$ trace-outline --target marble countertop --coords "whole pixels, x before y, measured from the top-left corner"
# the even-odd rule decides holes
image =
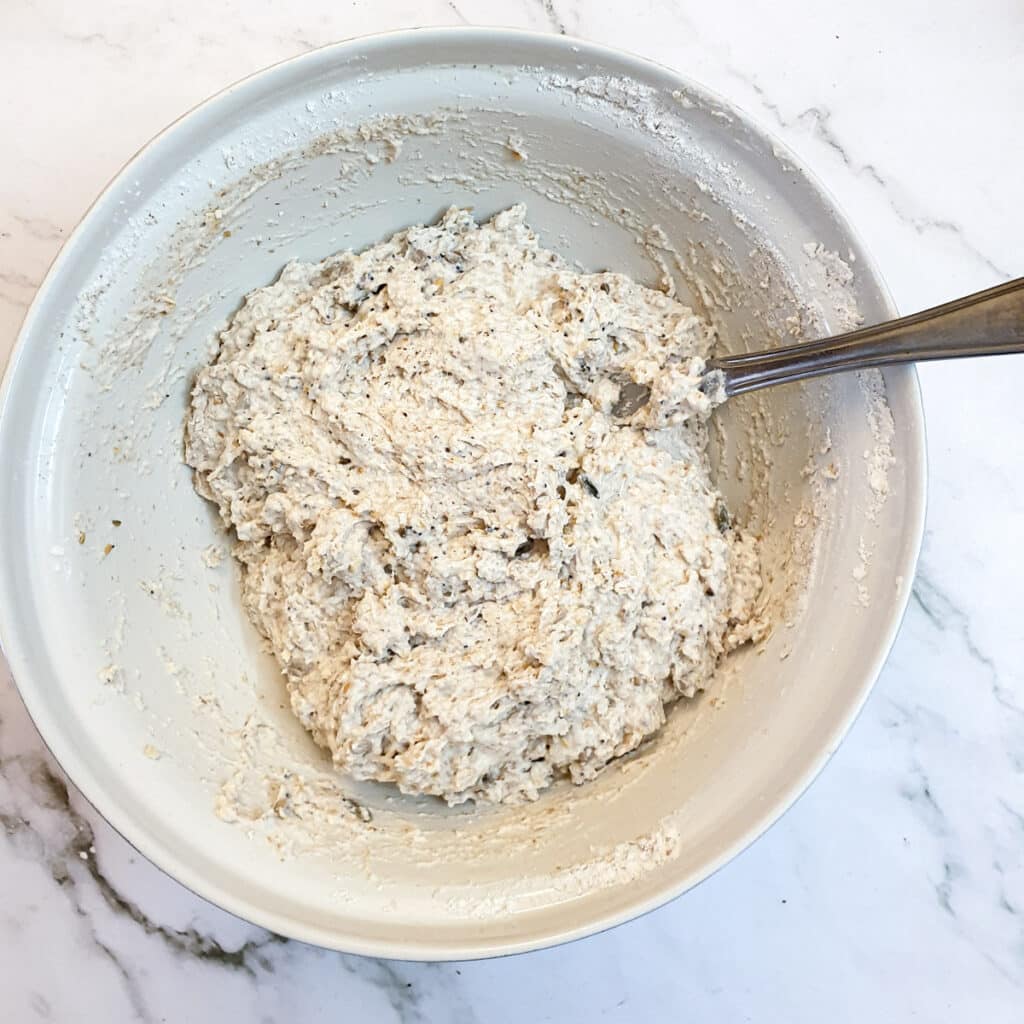
[[[4,1021],[452,1021],[823,1021],[1021,1021],[1024,1008],[1024,550],[1019,531],[1024,518],[1024,357],[925,367],[921,372],[930,438],[930,518],[913,601],[886,670],[850,736],[807,795],[764,838],[698,889],[638,921],[559,949],[488,962],[440,965],[383,962],[329,953],[270,935],[206,904],[146,863],[89,808],[52,763],[0,664],[0,993]],[[763,4],[732,0],[614,5],[591,0],[351,0],[284,5],[259,2],[6,0],[0,13],[0,360],[5,358],[36,285],[68,232],[109,177],[156,131],[210,93],[268,63],[347,36],[420,24],[497,23],[577,35],[652,56],[719,92],[788,143],[827,185],[862,234],[904,312],[1024,274],[1021,190],[1024,11],[1009,0]]]

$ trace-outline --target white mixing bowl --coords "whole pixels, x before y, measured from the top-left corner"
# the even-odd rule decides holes
[[[663,733],[582,789],[560,784],[526,809],[453,809],[338,777],[287,709],[282,679],[241,610],[233,562],[215,563],[228,542],[183,465],[181,432],[192,373],[209,355],[212,336],[248,290],[272,280],[286,261],[364,246],[461,203],[483,216],[522,200],[544,242],[589,269],[619,269],[651,284],[668,283],[718,325],[725,349],[761,346],[894,314],[877,274],[833,204],[783,150],[731,108],[662,67],[587,44],[520,32],[465,29],[408,32],[343,43],[276,66],[224,91],[160,135],[113,181],[66,244],[32,305],[4,380],[0,418],[0,525],[4,547],[0,615],[4,651],[32,717],[63,767],[97,809],[144,854],[195,892],[276,932],[348,951],[407,958],[470,958],[533,948],[603,929],[659,905],[706,877],[780,817],[836,748],[882,667],[907,601],[922,531],[925,465],[922,413],[912,369],[834,379],[739,400],[715,416],[718,476],[734,507],[762,533],[776,626],[766,644],[728,660],[712,693],[676,706]]]

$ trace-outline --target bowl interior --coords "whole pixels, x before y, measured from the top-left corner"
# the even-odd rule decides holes
[[[923,474],[920,412],[911,371],[845,377],[729,403],[713,432],[717,475],[733,506],[762,533],[776,629],[763,645],[729,659],[713,692],[676,707],[663,734],[580,790],[561,784],[526,809],[451,809],[337,776],[288,710],[281,678],[240,608],[235,570],[213,511],[195,495],[182,456],[182,427],[192,374],[211,352],[211,339],[248,290],[273,280],[285,262],[365,246],[458,203],[484,217],[521,200],[544,242],[587,269],[615,269],[672,289],[717,325],[724,349],[763,346],[891,314],[882,288],[834,208],[788,157],[731,110],[658,67],[582,44],[525,34],[468,31],[395,34],[318,51],[239,84],[184,119],[148,147],[98,201],[55,265],[30,314],[6,380],[0,434],[5,562],[0,609],[4,646],[25,699],[47,742],[88,797],[141,850],[197,892],[283,933],[349,950],[409,957],[465,957],[526,948],[589,932],[653,906],[704,877],[780,815],[834,749],[878,672],[905,604],[921,529]]]

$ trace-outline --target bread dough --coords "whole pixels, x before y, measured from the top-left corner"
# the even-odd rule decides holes
[[[291,262],[275,284],[252,292],[221,334],[218,355],[196,378],[186,432],[186,459],[195,470],[195,486],[236,533],[245,608],[281,663],[295,713],[341,769],[358,778],[394,782],[405,793],[438,794],[449,802],[530,800],[560,775],[581,783],[660,728],[668,703],[704,688],[720,656],[764,628],[753,609],[761,584],[754,538],[734,526],[710,480],[705,448],[709,403],[696,384],[714,333],[680,302],[615,273],[579,274],[540,245],[517,205],[479,226],[468,211],[451,208],[436,225],[413,227],[359,254],[343,252],[316,264]],[[626,419],[615,402],[638,385],[651,389],[648,402]]]

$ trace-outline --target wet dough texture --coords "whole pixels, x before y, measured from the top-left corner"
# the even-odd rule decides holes
[[[197,487],[236,534],[246,610],[282,665],[295,713],[341,769],[359,778],[394,782],[405,792],[496,801],[531,799],[562,774],[582,783],[663,725],[666,704],[705,687],[721,655],[762,629],[753,611],[760,583],[754,540],[733,526],[710,479],[705,451],[708,403],[696,386],[713,335],[706,323],[673,299],[614,273],[580,274],[540,246],[518,206],[479,226],[467,211],[451,209],[437,225],[412,228],[359,254],[340,253],[317,264],[289,263],[275,284],[252,292],[221,335],[217,357],[196,378],[186,432],[186,453]],[[614,415],[620,389],[648,385],[651,400],[626,420]]]

